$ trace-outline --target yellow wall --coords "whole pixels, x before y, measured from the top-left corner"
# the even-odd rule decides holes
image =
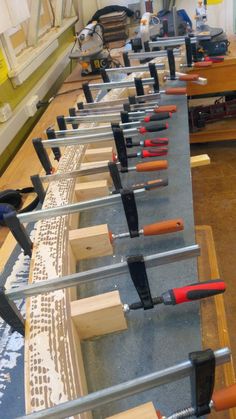
[[[53,52],[49,58],[20,86],[14,87],[9,79],[0,86],[0,102],[9,102],[13,110],[18,105],[31,90],[34,86],[50,68],[54,64],[56,60],[63,52],[74,40],[74,29],[72,26],[59,37],[59,46],[57,50]],[[45,108],[43,108],[37,112],[35,116],[29,119],[26,124],[22,127],[20,131],[0,156],[0,174],[4,171],[7,166],[25,140],[35,124],[42,114]],[[51,97],[58,89],[69,73],[69,64],[68,66],[57,80],[56,80],[54,85],[48,94],[46,99]]]

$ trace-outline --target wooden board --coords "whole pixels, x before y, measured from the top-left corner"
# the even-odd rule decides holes
[[[105,419],[157,419],[157,414],[155,409],[153,405],[154,404],[150,402],[140,406],[134,408],[122,413],[116,414],[118,415],[111,416]]]
[[[227,323],[224,304],[224,297],[222,294],[211,299],[201,301],[202,335],[203,348],[211,348],[215,350],[218,348],[226,347],[230,347],[230,341],[228,333]],[[201,249],[201,255],[198,259],[198,264],[199,280],[202,281],[213,279],[219,279],[220,277],[213,237],[211,226],[196,226],[196,240]],[[232,384],[235,382],[235,375],[233,363],[231,362],[217,368],[216,371],[216,383],[215,390]],[[215,419],[219,418],[223,419],[227,418],[234,419],[236,418],[236,409],[232,409],[228,412],[222,412],[217,414],[213,411],[210,416]]]

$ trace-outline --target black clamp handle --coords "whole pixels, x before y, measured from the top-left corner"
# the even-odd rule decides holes
[[[121,172],[128,172],[128,158],[126,148],[125,141],[122,129],[120,128],[119,124],[111,124],[112,129],[118,157],[119,160],[121,165]]]
[[[118,192],[122,189],[122,185],[120,176],[118,168],[116,163],[114,162],[108,162],[108,167],[110,174],[110,175],[112,179],[115,190],[114,189],[113,193],[120,193]]]
[[[61,152],[59,147],[52,147],[52,151],[54,155],[54,159],[58,161],[60,160],[61,156]],[[48,128],[46,131],[47,138],[50,139],[55,139],[56,137],[55,130],[51,128]]]
[[[152,309],[154,306],[152,298],[148,279],[145,264],[144,259],[142,255],[138,255],[136,256],[132,256],[127,258],[127,262],[131,278],[139,296],[144,310]]]
[[[175,63],[175,59],[173,51],[173,49],[167,49],[168,62],[169,64],[170,78],[171,80],[175,80],[176,78],[176,72]]]
[[[134,194],[133,190],[127,189],[121,189],[120,192],[123,206],[129,230],[130,236],[131,238],[138,237],[139,235],[139,224],[137,208]]]
[[[193,368],[192,372],[190,376],[191,384],[192,404],[195,411],[196,418],[204,415],[210,413],[210,404],[214,387],[215,379],[215,359],[214,352],[210,349],[201,351],[193,352],[189,354],[189,360],[191,361]]]
[[[69,113],[70,117],[75,117],[77,116],[76,109],[74,108],[69,108]],[[72,125],[73,129],[77,129],[79,125],[76,123],[72,123]]]
[[[188,67],[192,67],[192,60],[193,62],[192,56],[192,52],[191,39],[189,37],[185,37],[186,56],[187,61],[187,65]]]

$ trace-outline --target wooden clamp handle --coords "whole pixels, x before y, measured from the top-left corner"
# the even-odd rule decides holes
[[[161,106],[154,108],[154,112],[157,113],[163,113],[167,112],[174,113],[177,111],[177,106],[175,105],[164,105],[162,106]]]
[[[202,61],[194,63],[194,67],[197,68],[208,67],[212,66],[212,62],[210,61]]]
[[[182,219],[175,219],[173,220],[169,220],[152,224],[143,227],[143,234],[146,236],[164,234],[181,231],[184,229],[184,223]]]
[[[214,409],[215,411],[219,411],[226,410],[231,408],[236,407],[236,384],[234,384],[230,386],[217,391],[213,393],[212,399],[214,404]]]
[[[187,92],[186,88],[181,88],[175,87],[177,88],[168,88],[165,90],[165,94],[168,95],[185,95]]]
[[[164,170],[168,168],[168,161],[166,160],[160,160],[158,161],[154,161],[142,163],[138,163],[136,166],[136,171],[139,172],[147,172],[151,171]]]
[[[180,75],[179,78],[179,80],[184,81],[197,81],[199,79],[199,75],[197,74],[183,74],[185,75]]]

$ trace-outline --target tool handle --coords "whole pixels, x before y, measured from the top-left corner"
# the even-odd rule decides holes
[[[181,75],[178,77],[180,81],[197,81],[199,79],[199,75],[197,74],[190,74],[192,73],[188,74]]]
[[[168,179],[158,179],[156,180],[149,181],[144,185],[145,189],[149,191],[150,190],[156,189],[160,187],[163,187],[168,186]]]
[[[133,185],[132,186],[132,190],[142,189],[143,188],[147,191],[152,191],[150,190],[156,189],[160,187],[163,187],[168,186],[168,179],[156,179],[158,180],[154,180],[146,182]]]
[[[177,112],[177,106],[175,105],[162,105],[164,106],[159,106],[154,108],[154,112],[156,113],[169,112],[173,113]]]
[[[141,127],[137,130],[142,134],[144,134],[148,132],[156,132],[168,129],[168,124],[158,124],[155,122],[149,122],[143,127]]]
[[[214,280],[205,282],[193,284],[188,286],[179,288],[175,288],[169,291],[172,295],[174,305],[201,299],[213,296],[219,294],[223,293],[226,289],[226,285],[223,281],[219,280]]]
[[[224,61],[224,57],[222,56],[208,56],[204,58],[205,61],[215,63],[219,63]]]
[[[234,384],[230,386],[214,392],[212,398],[212,400],[214,404],[214,409],[215,411],[219,411],[226,410],[231,408],[236,407],[236,384]]]
[[[144,147],[155,147],[168,145],[169,139],[167,138],[158,138],[154,139],[148,139],[144,140]]]
[[[174,219],[172,220],[164,221],[144,226],[143,229],[143,234],[146,236],[165,234],[180,231],[184,229],[184,224],[182,219]]]
[[[167,147],[163,147],[161,148],[156,148],[146,149],[142,150],[141,155],[142,158],[155,157],[159,156],[163,156],[167,154],[168,153],[168,149]]]
[[[158,160],[160,161],[155,161],[142,163],[138,163],[136,166],[136,171],[139,172],[146,172],[153,171],[164,170],[168,168],[168,161],[166,160]]]
[[[186,88],[181,88],[175,87],[177,88],[168,88],[165,90],[165,94],[168,95],[186,95],[187,91]]]
[[[161,113],[154,113],[150,115],[145,117],[144,120],[144,122],[159,121],[170,118],[172,117],[172,113],[170,112],[163,112]]]
[[[195,62],[193,66],[195,68],[203,68],[212,66],[212,61],[198,61],[200,62]]]

